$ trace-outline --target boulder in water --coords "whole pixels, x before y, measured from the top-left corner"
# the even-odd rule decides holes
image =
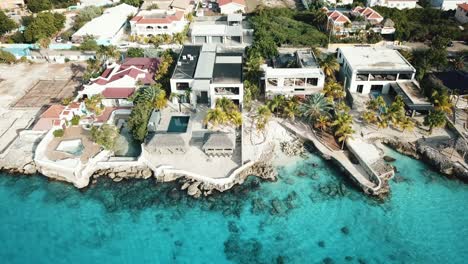
[[[384,161],[388,162],[392,162],[396,161],[396,159],[390,156],[385,155],[384,158],[383,156]]]
[[[349,229],[346,227],[342,227],[341,230],[342,233],[346,235],[350,234],[349,233]]]

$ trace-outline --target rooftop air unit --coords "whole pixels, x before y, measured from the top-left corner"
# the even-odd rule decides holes
[[[184,54],[182,57],[182,60],[186,60],[187,58],[186,54],[185,56]]]

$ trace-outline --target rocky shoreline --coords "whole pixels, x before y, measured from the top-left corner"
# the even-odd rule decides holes
[[[453,161],[443,153],[428,144],[425,139],[420,139],[413,143],[400,141],[391,139],[382,139],[381,142],[398,152],[407,156],[423,161],[439,172],[445,175],[457,178],[465,182],[468,182],[468,169],[460,163]],[[458,151],[467,151],[462,147],[466,144],[461,144],[459,139],[455,145],[455,149]]]

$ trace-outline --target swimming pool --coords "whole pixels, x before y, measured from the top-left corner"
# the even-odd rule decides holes
[[[60,142],[56,149],[58,151],[60,151],[68,153],[75,156],[79,156],[83,153],[84,147],[82,143],[81,139],[74,139],[72,140],[64,140]]]
[[[188,116],[172,116],[168,127],[167,132],[174,132],[183,133],[187,131],[187,127],[189,122],[190,117]]]

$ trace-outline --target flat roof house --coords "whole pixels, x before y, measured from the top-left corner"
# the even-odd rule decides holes
[[[200,18],[193,22],[190,27],[189,35],[193,44],[213,43],[217,43],[229,45],[239,45],[243,44],[244,40],[244,30],[242,24],[242,14],[234,14],[232,15],[217,17],[208,17]]]
[[[217,2],[219,6],[220,10],[220,13],[224,14],[245,13],[246,9],[246,5],[245,0],[218,0]]]
[[[79,0],[79,4],[78,2],[79,7],[94,6],[103,6],[115,4],[120,2],[120,0]]]
[[[459,4],[462,4],[467,2],[467,0],[431,0],[430,2],[433,7],[436,7],[442,10],[456,10]]]
[[[287,96],[303,96],[315,93],[321,91],[324,85],[325,76],[318,64],[314,54],[310,51],[298,51],[291,53],[281,54],[272,60],[267,64],[262,65],[264,76],[265,93],[269,96],[280,94]]]
[[[182,50],[170,81],[172,93],[181,95],[183,102],[190,103],[194,108],[198,104],[208,104],[211,108],[215,106],[216,99],[224,97],[231,99],[241,107],[243,100],[243,83],[242,72],[243,54],[241,50],[224,49],[215,45],[203,44],[205,45],[185,45]]]
[[[340,78],[344,82],[344,86],[350,93],[370,94],[374,97],[384,94],[397,95],[402,96],[407,106],[416,111],[432,109],[432,105],[425,97],[421,95],[419,86],[415,80],[416,69],[396,50],[387,48],[376,48],[364,45],[357,45],[353,47],[342,47],[338,49],[338,59],[340,66]]]
[[[185,20],[184,11],[164,10],[154,9],[156,10],[143,10],[138,13],[135,17],[130,20],[131,30],[131,35],[142,35],[150,37],[156,35],[165,34],[174,35],[172,34],[183,32],[185,27],[189,23]]]
[[[80,43],[88,36],[93,36],[99,44],[103,45],[107,45],[115,43],[122,35],[124,33],[124,29],[127,22],[128,17],[136,14],[138,10],[137,8],[130,5],[124,4],[119,5],[111,8],[106,9],[102,15],[92,20],[87,23],[76,32],[72,36],[72,41],[75,42]]]
[[[416,8],[417,4],[417,0],[367,0],[367,5],[371,7],[374,6],[385,6],[383,7],[402,9],[407,9]]]

